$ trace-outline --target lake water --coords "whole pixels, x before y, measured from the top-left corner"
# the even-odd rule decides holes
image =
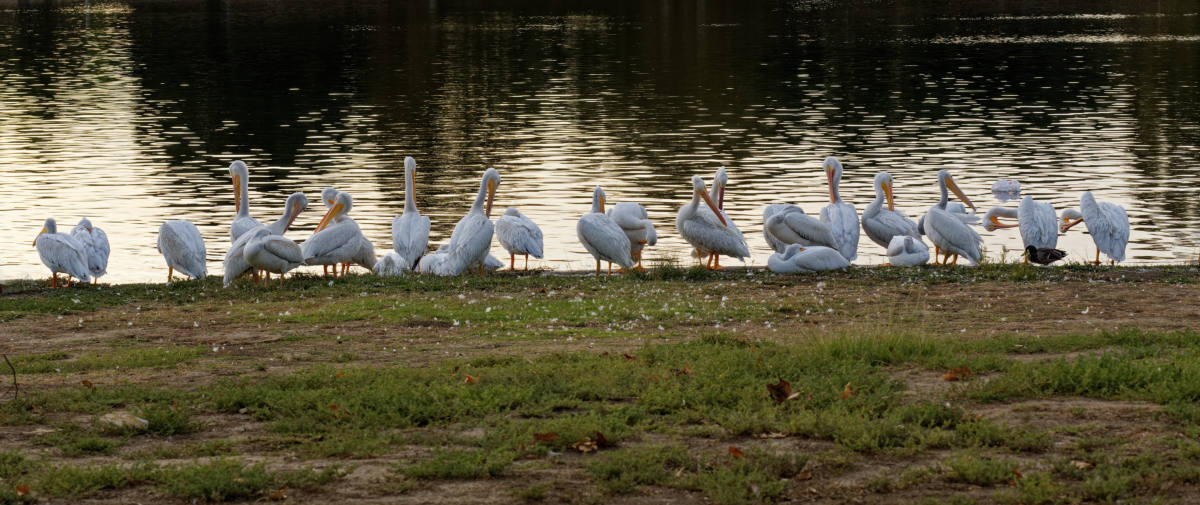
[[[575,237],[575,220],[589,209],[593,185],[603,185],[611,202],[634,200],[648,206],[661,240],[646,256],[690,260],[673,218],[690,193],[689,176],[726,166],[731,178],[725,209],[745,233],[758,266],[770,253],[761,235],[761,210],[767,202],[793,202],[815,214],[828,199],[820,160],[838,156],[846,167],[841,194],[861,210],[873,197],[872,176],[882,169],[894,174],[897,206],[915,217],[936,201],[935,171],[949,168],[982,212],[998,202],[987,189],[999,177],[1018,179],[1027,193],[1065,209],[1086,189],[1126,207],[1132,223],[1130,264],[1194,261],[1200,234],[1200,1],[923,2],[763,2],[565,2],[172,1],[72,4],[0,0],[0,200],[0,278],[44,278],[47,273],[30,244],[47,216],[69,229],[83,215],[108,232],[113,246],[108,282],[162,281],[167,271],[155,248],[158,225],[180,217],[196,222],[206,237],[211,272],[219,273],[234,209],[228,164],[242,158],[251,168],[251,213],[265,221],[277,217],[288,193],[304,190],[313,204],[288,235],[304,239],[322,216],[319,189],[331,185],[353,194],[356,218],[380,251],[390,247],[390,220],[403,209],[403,156],[417,158],[417,205],[434,220],[431,244],[441,243],[472,202],[483,168],[494,165],[503,175],[494,216],[515,205],[544,229],[546,258],[530,266],[582,270],[594,265]],[[1021,242],[1015,230],[983,232],[989,257],[1015,259]],[[1059,244],[1078,260],[1093,254],[1089,237],[1075,230]],[[882,263],[884,250],[862,237],[859,264]]]

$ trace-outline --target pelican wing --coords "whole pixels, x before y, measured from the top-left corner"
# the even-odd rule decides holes
[[[522,215],[501,215],[495,223],[495,233],[498,240],[505,250],[515,254],[529,254],[539,259],[543,258],[543,235],[539,227],[531,220]]]
[[[407,266],[412,263],[394,251],[389,251],[381,258],[376,263],[373,269],[374,273],[381,276],[398,276],[411,269]]]
[[[64,273],[83,282],[90,282],[90,272],[88,267],[83,244],[71,236],[60,233],[46,233],[38,236],[36,240],[36,248],[42,263],[54,273]]]
[[[699,250],[737,258],[742,261],[749,256],[749,250],[741,233],[735,229],[723,226],[717,221],[711,220],[698,212],[690,218],[678,223],[680,234],[694,247]],[[711,210],[707,215],[713,216]]]
[[[242,275],[252,267],[246,259],[244,253],[247,246],[253,237],[250,233],[243,233],[231,246],[227,252],[223,262],[223,282],[225,287],[228,287],[234,280]]]
[[[936,206],[925,215],[925,230],[931,241],[945,252],[962,255],[977,265],[981,257],[981,250],[982,238],[958,217]]]
[[[107,266],[111,250],[110,244],[106,233],[98,227],[93,226],[92,233],[93,241],[88,260],[89,267],[93,275],[98,277],[106,274]]]
[[[777,253],[768,258],[768,267],[772,272],[783,273],[816,272],[821,271],[840,270],[850,267],[850,262],[836,249],[820,246],[816,246],[804,248],[795,244],[790,246],[782,253]]]
[[[206,250],[202,235],[192,222],[184,220],[171,220],[160,226],[158,241],[158,249],[170,267],[191,278],[203,278],[207,275],[206,260]]]
[[[877,212],[869,214],[865,212],[862,219],[862,227],[868,238],[880,246],[889,247],[893,237],[904,236],[919,237],[916,223],[906,216],[903,212],[885,209],[881,209]]]
[[[248,264],[252,267],[270,272],[282,274],[287,272],[304,263],[303,253],[298,245],[293,241],[280,235],[272,235],[268,234],[253,239],[245,246],[243,254]]]
[[[631,255],[630,241],[624,231],[607,215],[596,212],[586,214],[577,222],[577,235],[581,243],[590,254],[598,260],[603,260],[618,264],[625,268],[631,268],[634,264]]]
[[[249,216],[236,217],[231,225],[231,241],[235,241],[247,232],[248,232],[262,225],[257,219]]]
[[[362,246],[362,233],[356,222],[349,219],[344,219],[333,223],[303,242],[301,248],[305,263],[309,265],[329,265],[347,262],[352,262]]]
[[[887,255],[891,265],[903,267],[908,266],[916,266],[927,263],[929,259],[929,249],[921,239],[906,235],[895,235],[891,240],[888,246]]]
[[[480,264],[488,253],[494,233],[494,225],[483,213],[472,210],[456,224],[446,248],[447,262],[444,266],[451,275],[457,275],[472,265]]]
[[[419,214],[416,210],[402,214],[394,218],[392,224],[393,249],[404,260],[412,259],[406,268],[411,269],[428,249],[428,241],[431,225],[430,218]]]
[[[853,205],[846,203],[833,203],[821,209],[820,218],[821,222],[827,225],[834,237],[837,245],[836,249],[840,251],[847,260],[853,261],[857,256],[859,233],[859,221],[857,213]]]
[[[1088,220],[1085,213],[1085,221],[1092,236],[1099,249],[1115,261],[1123,261],[1125,257],[1125,251],[1130,233],[1130,225],[1125,209],[1118,205],[1106,202],[1099,202],[1099,211],[1103,217],[1099,220]],[[1092,221],[1098,221],[1102,223],[1093,230]]]
[[[1057,219],[1053,206],[1048,203],[1035,201],[1027,195],[1018,206],[1018,217],[1019,231],[1025,246],[1031,245],[1039,249],[1054,249],[1057,243],[1058,231]]]
[[[778,251],[790,244],[799,244],[803,246],[822,246],[837,249],[838,243],[830,227],[820,220],[804,213],[796,206],[793,210],[784,210],[771,216],[764,224],[764,234],[770,233],[771,237],[781,245],[779,248],[773,247]]]

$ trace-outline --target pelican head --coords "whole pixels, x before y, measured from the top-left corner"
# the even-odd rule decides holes
[[[90,234],[93,230],[92,224],[89,219],[85,218],[81,218],[79,222],[78,221],[78,226],[83,226]]]
[[[604,190],[600,186],[595,186],[593,193],[592,206],[591,213],[604,213],[606,197]]]
[[[985,214],[983,226],[988,232],[1001,228],[1012,228],[1020,226],[1016,224],[1004,224],[999,221],[999,217],[1016,217],[1015,212],[1010,209],[1002,207],[993,207]]]
[[[876,174],[874,181],[877,197],[882,196],[886,199],[889,211],[894,211],[893,186],[893,180],[891,175],[887,171]]]
[[[1079,210],[1075,209],[1065,209],[1061,215],[1060,232],[1064,232],[1064,233],[1072,227],[1082,222],[1083,217]]]
[[[797,254],[805,250],[805,247],[800,244],[789,244],[785,249],[782,254],[782,259],[789,260]]]
[[[699,199],[703,199],[723,226],[728,226],[724,218],[724,217],[715,203],[707,193],[705,184],[702,178],[698,175],[693,175],[692,180],[694,190],[693,193],[693,201],[695,202]]]
[[[339,193],[339,191],[332,187],[327,187],[322,190],[321,195],[322,200],[327,208],[331,208],[335,203],[335,201]]]
[[[242,160],[236,160],[229,166],[229,172],[232,178],[234,187],[235,203],[235,209],[240,212],[244,203],[242,194],[247,191],[248,177],[248,168]]]
[[[47,218],[44,223],[44,226],[38,234],[37,236],[40,237],[40,235],[46,233],[53,234],[57,233],[56,225],[56,221],[52,218]],[[32,244],[36,247],[37,238],[36,236]]]
[[[496,169],[489,167],[485,172],[482,178],[480,194],[482,196],[486,194],[486,205],[483,210],[486,216],[490,217],[492,207],[496,190],[501,182],[501,177],[499,173]]]
[[[938,182],[942,190],[944,196],[947,189],[948,189],[954,193],[963,203],[974,211],[977,209],[970,200],[965,195],[959,187],[950,173],[947,170],[943,169],[938,171]]]
[[[404,160],[405,173],[408,178],[406,191],[413,192],[413,185],[412,175],[415,174],[416,166],[415,159],[410,156],[406,156]]]
[[[334,202],[320,222],[314,232],[320,232],[338,217],[347,214],[352,208],[352,198],[349,193],[339,192]]]
[[[508,206],[503,214],[503,215],[515,217],[520,217],[521,215],[516,207]]]
[[[724,195],[726,186],[728,183],[728,178],[725,167],[721,165],[718,169],[714,177],[713,188],[717,194],[716,202],[719,209],[723,209]]]
[[[287,224],[284,228],[285,230],[291,226],[294,221],[302,211],[306,210],[308,206],[308,202],[307,198],[303,192],[296,192],[289,196],[286,202],[284,214],[287,220]]]
[[[843,168],[841,164],[836,158],[831,156],[826,158],[823,163],[828,183],[831,203],[837,203],[839,199],[838,186],[843,173]]]

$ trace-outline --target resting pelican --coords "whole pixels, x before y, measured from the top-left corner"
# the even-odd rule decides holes
[[[859,219],[855,207],[851,204],[843,201],[838,190],[843,172],[842,165],[835,157],[827,157],[824,162],[824,169],[828,180],[831,204],[821,209],[820,220],[829,227],[838,245],[837,249],[847,260],[852,261],[857,258],[857,252],[859,236]]]
[[[66,234],[57,233],[56,222],[52,217],[45,220],[43,228],[33,242],[44,265],[48,267],[52,273],[51,287],[58,287],[57,278],[57,273],[64,273],[69,275],[65,285],[70,285],[69,277],[74,277],[85,283],[90,282],[87,258],[84,247],[78,240]]]
[[[83,245],[93,283],[97,282],[98,277],[105,275],[111,248],[105,232],[98,227],[94,227],[88,218],[82,218],[70,234]]]
[[[446,257],[442,266],[447,275],[458,275],[468,268],[477,265],[482,273],[485,260],[489,252],[494,232],[494,224],[489,219],[496,190],[501,182],[501,175],[493,168],[488,168],[483,175],[477,196],[469,212],[456,223],[446,247]]]
[[[979,263],[982,253],[981,248],[982,238],[959,217],[947,211],[948,197],[947,189],[953,191],[957,197],[973,210],[974,206],[962,192],[948,171],[941,169],[938,173],[938,182],[941,194],[939,203],[930,208],[925,217],[925,231],[931,240],[948,259],[953,253],[955,265],[959,254],[964,256],[975,265]]]
[[[265,226],[273,235],[284,235],[301,212],[307,209],[308,203],[306,195],[302,192],[296,192],[289,196],[285,203],[285,208],[281,217],[276,221]]]
[[[270,273],[278,273],[282,279],[283,275],[300,265],[304,264],[304,256],[302,250],[295,242],[281,235],[274,234],[266,226],[247,232],[250,237],[243,250],[244,257],[251,267],[267,272],[266,281],[270,280]]]
[[[415,203],[415,160],[411,157],[405,157],[405,205],[403,213],[399,216],[394,217],[392,224],[393,249],[404,259],[410,263],[404,269],[410,269],[416,266],[418,261],[428,248],[428,242],[431,225],[429,217],[421,215]]]
[[[504,213],[497,220],[495,224],[495,234],[502,247],[510,253],[510,270],[515,270],[515,254],[524,254],[525,264],[524,270],[528,271],[528,257],[531,255],[538,259],[543,259],[543,236],[539,227],[531,220],[522,214],[514,207],[507,207]]]
[[[709,192],[709,198],[716,203],[717,212],[721,215],[726,226],[736,233],[739,238],[744,242],[744,238],[741,233],[735,222],[724,212],[723,207],[725,189],[728,183],[728,176],[724,166],[718,168],[714,176],[712,188]],[[698,249],[696,255],[699,257],[707,256],[712,269],[723,269],[719,264],[719,255],[711,251],[707,251]],[[715,217],[716,213],[710,211],[708,208],[698,207],[698,212],[715,223],[717,220]]]
[[[322,192],[322,200],[326,203],[327,211],[332,208],[335,204],[337,198],[341,192],[332,187],[327,187]],[[368,255],[374,257],[374,249],[373,244],[361,234],[358,238],[359,246],[361,250],[357,253],[359,258],[364,258]],[[349,209],[333,218],[335,222],[340,222],[345,220],[354,221],[355,225],[358,223],[348,216]],[[341,263],[341,275],[346,275],[354,262],[352,261],[346,261]],[[329,267],[333,266],[333,276],[338,276],[338,264],[331,265],[323,264],[324,275],[329,275]]]
[[[767,205],[763,212],[764,220],[763,233],[767,242],[775,252],[781,253],[791,244],[798,244],[806,247],[813,246],[821,246],[836,249],[838,244],[832,232],[827,225],[818,219],[808,215],[799,207],[791,204],[777,203]]]
[[[174,271],[178,270],[184,275],[191,278],[202,279],[207,276],[206,259],[206,248],[201,234],[194,224],[186,220],[170,220],[160,226],[157,248],[164,258],[169,267],[168,282],[171,282]]]
[[[372,269],[376,260],[373,247],[365,238],[357,223],[347,215],[353,207],[352,198],[349,193],[339,192],[334,203],[318,225],[313,235],[301,244],[305,265],[334,265],[336,274],[336,265],[343,263],[351,263],[358,264],[368,269]]]
[[[441,276],[456,275],[450,268],[449,243],[440,245],[437,250],[422,257],[419,261],[418,271],[422,273],[428,273]],[[474,268],[489,271],[493,271],[497,270],[503,266],[502,262],[489,253],[484,257],[482,261],[468,265],[467,269]]]
[[[916,238],[920,237],[916,224],[901,211],[895,210],[893,195],[893,178],[888,172],[879,172],[874,179],[874,185],[876,198],[864,208],[862,215],[862,228],[870,240],[883,247],[890,248],[894,236],[908,236]],[[886,200],[887,209],[882,208]]]
[[[229,168],[234,186],[236,215],[231,225],[231,241],[235,241],[244,233],[261,225],[258,220],[250,216],[248,200],[248,168],[242,160],[235,160]]]
[[[790,244],[784,252],[771,255],[768,259],[768,267],[772,272],[787,273],[814,272],[836,270],[844,270],[850,266],[850,262],[836,249],[820,246],[805,247],[798,244]]]
[[[596,186],[594,190],[591,211],[581,217],[577,223],[577,234],[578,238],[587,251],[596,259],[596,275],[600,276],[600,264],[601,260],[610,262],[609,272],[611,275],[611,263],[616,263],[626,269],[634,267],[634,263],[631,257],[631,242],[620,226],[609,216],[604,212],[605,194],[601,186]]]
[[[374,273],[381,276],[399,276],[410,270],[409,266],[410,262],[399,254],[394,251],[388,251],[385,255],[378,260],[373,268]]]
[[[629,240],[631,248],[631,258],[635,259],[637,263],[633,269],[645,270],[641,263],[643,250],[646,245],[655,245],[657,241],[657,234],[652,222],[648,218],[648,213],[643,205],[633,202],[621,202],[612,206],[606,213],[624,232]]]
[[[692,178],[693,190],[691,201],[682,206],[677,215],[676,224],[680,234],[695,249],[721,255],[732,256],[742,261],[749,256],[748,248],[740,233],[728,227],[724,217],[708,194],[703,179],[695,174]],[[699,212],[699,203],[702,198],[716,220]],[[720,269],[721,267],[708,264],[708,269]]]
[[[989,210],[984,219],[984,226],[986,230],[993,231],[998,228],[1007,228],[1018,227],[1024,246],[1028,247],[1032,246],[1037,250],[1055,250],[1058,236],[1057,219],[1053,206],[1048,203],[1034,201],[1031,195],[1025,195],[1016,210],[1000,207],[995,207]],[[1017,218],[1018,224],[1006,224],[999,221],[1000,217]],[[1041,258],[1049,258],[1052,254],[1046,253],[1041,255],[1035,254],[1033,259],[1027,256],[1026,260]]]
[[[1097,202],[1090,191],[1085,191],[1080,197],[1080,211],[1068,209],[1063,212],[1061,231],[1065,232],[1081,222],[1085,223],[1097,249],[1095,264],[1100,264],[1099,258],[1101,251],[1110,258],[1110,263],[1123,261],[1130,233],[1130,224],[1125,210],[1122,206],[1107,202]]]
[[[893,266],[904,267],[918,266],[927,263],[929,259],[929,249],[922,239],[908,235],[894,235],[889,244],[887,250],[887,255],[889,259],[889,264]]]

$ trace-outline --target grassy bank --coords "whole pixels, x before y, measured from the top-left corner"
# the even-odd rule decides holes
[[[30,283],[7,286],[0,303],[1,333],[21,391],[0,390],[0,502],[277,501],[312,503],[390,499],[418,502],[729,503],[1046,503],[1185,502],[1200,482],[1200,341],[1191,330],[1200,319],[1196,268],[1033,267],[993,264],[982,268],[862,269],[822,276],[781,276],[759,271],[709,272],[671,268],[613,278],[550,274],[463,278],[298,278],[264,288],[246,283],[222,290],[215,280],[164,285],[87,286],[51,291]],[[105,420],[115,412],[146,421],[121,428]]]

